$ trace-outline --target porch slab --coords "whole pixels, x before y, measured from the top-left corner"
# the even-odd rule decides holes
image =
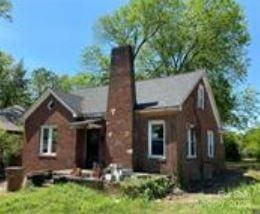
[[[73,169],[65,169],[61,170],[56,170],[51,173],[55,176],[56,175],[61,175],[59,176],[64,175],[72,175]],[[81,176],[84,177],[91,177],[91,176],[93,172],[93,170],[84,169],[80,169],[81,173]]]

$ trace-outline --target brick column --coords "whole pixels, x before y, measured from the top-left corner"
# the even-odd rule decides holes
[[[134,126],[134,109],[136,101],[135,88],[134,76],[133,57],[133,52],[131,46],[122,46],[124,47],[119,47],[112,50],[111,63],[111,69],[109,90],[106,117],[107,122],[106,127],[106,140],[107,152],[106,157],[107,163],[114,163],[122,165],[124,167],[132,168],[133,157],[133,144],[134,136],[133,138]]]

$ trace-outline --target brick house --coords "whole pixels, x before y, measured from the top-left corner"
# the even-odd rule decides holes
[[[94,161],[106,167],[109,163],[116,163],[136,171],[171,174],[176,173],[186,179],[193,180],[205,178],[209,178],[223,167],[224,159],[224,150],[220,133],[220,122],[217,108],[205,72],[199,71],[162,78],[135,82],[134,77],[133,54],[130,45],[113,49],[111,57],[111,76],[109,86],[93,88],[88,88],[67,93],[63,93],[48,89],[24,115],[25,123],[25,143],[23,149],[23,164],[26,171],[30,172],[40,170],[54,170],[78,167],[83,168],[91,168]]]

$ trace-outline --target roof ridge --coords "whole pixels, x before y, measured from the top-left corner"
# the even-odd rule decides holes
[[[186,75],[190,75],[196,73],[202,73],[202,77],[205,72],[204,70],[194,70],[196,71],[181,73],[175,74],[168,76],[154,78],[142,80],[140,81],[136,81],[137,83],[149,81],[159,80],[166,79],[171,79],[177,77],[178,77]]]

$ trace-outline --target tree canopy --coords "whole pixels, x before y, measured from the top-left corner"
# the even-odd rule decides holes
[[[249,87],[242,91],[237,89],[244,83],[247,73],[248,58],[246,54],[250,39],[243,10],[236,0],[130,0],[126,5],[107,15],[100,17],[95,26],[95,35],[98,39],[96,43],[85,48],[82,54],[82,59],[84,67],[83,71],[73,76],[65,75],[58,76],[55,72],[42,67],[34,70],[28,79],[22,61],[17,62],[7,54],[0,52],[0,108],[16,104],[28,106],[48,88],[57,88],[64,91],[108,84],[109,78],[110,57],[108,51],[114,46],[130,44],[134,48],[136,79],[140,80],[171,75],[188,72],[198,69],[205,69],[211,83],[222,121],[226,125],[245,129],[255,124],[259,114],[259,95],[253,88]],[[8,0],[0,0],[0,18],[11,19],[12,3]]]
[[[39,68],[38,68],[32,71],[31,76],[30,82],[31,84],[32,95],[34,98],[38,98],[47,88],[52,88],[56,87],[59,88],[59,79],[58,75],[54,72],[43,67]]]
[[[243,153],[244,153],[248,156],[250,156],[256,158],[259,162],[260,160],[260,127],[256,127],[251,129],[246,132],[243,138]]]
[[[26,106],[30,104],[30,95],[28,89],[28,79],[25,78],[26,71],[24,68],[23,63],[22,61],[18,62],[15,62],[12,58],[12,57],[2,52],[0,52],[0,80],[1,78],[0,85],[0,108],[2,108],[10,106],[17,104],[19,104],[23,106]]]
[[[110,14],[100,17],[95,27],[95,34],[99,39],[97,45],[85,48],[83,56],[83,62],[88,70],[93,65],[96,71],[104,72],[108,71],[109,59],[106,49],[111,46],[130,44],[134,47],[136,72],[138,79],[142,79],[165,76],[192,71],[198,69],[206,69],[213,89],[223,122],[227,124],[237,123],[237,113],[236,109],[239,95],[235,93],[235,87],[245,79],[247,72],[247,68],[248,60],[246,56],[246,52],[250,39],[247,27],[247,23],[241,6],[234,0],[134,0],[130,0],[129,3]],[[110,75],[106,75],[108,79]]]
[[[6,19],[11,20],[12,15],[11,17],[11,15],[12,5],[10,1],[8,0],[0,0],[0,17]]]

